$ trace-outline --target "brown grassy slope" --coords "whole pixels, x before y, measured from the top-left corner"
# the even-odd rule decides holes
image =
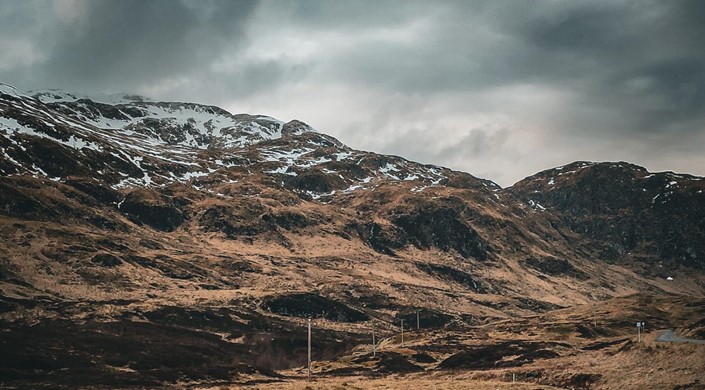
[[[103,378],[104,384],[131,383],[146,385],[189,379],[208,382],[216,379],[230,381],[249,375],[232,361],[265,368],[284,369],[302,364],[305,358],[303,322],[298,318],[271,312],[262,305],[266,298],[306,292],[344,304],[375,319],[380,331],[390,336],[399,320],[421,309],[422,321],[437,321],[419,341],[441,345],[434,355],[438,361],[473,345],[520,341],[520,355],[539,353],[542,357],[515,367],[540,370],[545,359],[548,373],[539,375],[551,384],[583,380],[567,373],[583,373],[583,362],[611,361],[600,353],[591,355],[574,352],[583,347],[570,341],[579,326],[552,309],[642,292],[702,295],[703,277],[696,271],[674,268],[672,283],[642,270],[638,264],[607,264],[592,257],[588,243],[552,225],[552,216],[516,205],[478,189],[430,187],[417,194],[409,184],[383,185],[372,191],[340,195],[326,203],[303,200],[285,189],[264,184],[257,175],[223,184],[206,194],[177,184],[151,196],[135,197],[137,205],[173,208],[185,218],[173,231],[160,230],[139,207],[125,211],[115,202],[98,201],[99,191],[25,177],[3,178],[5,204],[0,222],[3,250],[0,255],[3,326],[11,331],[3,336],[9,360],[24,362],[7,368],[17,383],[38,383],[49,374],[69,387],[81,385],[77,378]],[[341,356],[363,342],[372,324],[332,320],[318,320],[324,349],[317,350],[316,360]],[[456,226],[486,252],[474,252],[478,247],[466,247],[443,225]],[[468,375],[496,379],[508,371],[471,368]],[[552,344],[569,340],[569,346],[537,344],[535,339],[550,333]],[[530,317],[547,311],[559,317],[544,324]],[[619,305],[604,307],[604,316],[625,314]],[[614,331],[595,335],[595,343],[623,335]],[[96,358],[96,344],[73,341],[100,339],[105,352]],[[436,232],[423,229],[432,218],[441,218]],[[620,329],[631,329],[632,317],[618,320]],[[186,350],[162,349],[168,339]],[[199,358],[190,358],[189,348],[201,348]],[[131,349],[120,351],[120,341],[131,340]],[[135,360],[136,351],[148,351],[144,360]],[[16,340],[45,340],[30,344],[16,344]],[[553,372],[554,363],[565,360],[561,369]],[[39,361],[39,356],[52,356],[52,362]],[[90,376],[76,374],[81,370],[93,370]],[[389,340],[390,353],[397,351],[393,340]],[[189,357],[171,362],[171,355]],[[202,370],[206,366],[219,368],[217,372]],[[660,312],[669,312],[667,301]],[[568,313],[579,314],[577,307]]]

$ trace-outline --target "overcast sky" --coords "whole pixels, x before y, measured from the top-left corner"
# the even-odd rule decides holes
[[[89,94],[128,92],[163,99],[215,104],[235,113],[265,114],[284,120],[299,119],[355,148],[390,154],[465,171],[507,186],[538,171],[577,160],[630,161],[654,171],[669,170],[705,175],[705,1],[497,1],[374,1],[325,0],[315,1],[103,0],[5,0],[0,3],[0,80],[23,90],[58,88]]]

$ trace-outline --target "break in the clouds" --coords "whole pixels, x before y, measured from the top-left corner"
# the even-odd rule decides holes
[[[705,1],[442,1],[341,1],[75,0],[10,0],[0,3],[0,80],[25,90],[59,88],[86,93],[136,92],[158,99],[193,101],[219,105],[233,112],[263,113],[287,120],[298,118],[354,147],[399,155],[423,162],[449,166],[508,185],[539,170],[577,160],[628,160],[654,170],[676,170],[705,175],[705,156],[698,146],[705,141],[705,16]]]

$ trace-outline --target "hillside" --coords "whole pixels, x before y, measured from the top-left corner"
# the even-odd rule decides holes
[[[621,299],[638,307],[633,294],[646,294],[660,305],[673,304],[683,316],[657,314],[661,325],[698,335],[705,287],[705,180],[689,175],[654,173],[627,163],[575,163],[536,174],[507,189],[464,172],[353,149],[297,120],[285,123],[263,115],[231,114],[221,108],[190,103],[158,102],[135,96],[86,97],[59,91],[36,91],[25,95],[4,84],[0,90],[0,311],[3,330],[0,385],[103,386],[123,387],[281,380],[306,361],[304,318],[317,317],[315,360],[356,359],[374,325],[382,333],[389,352],[368,372],[376,375],[436,369],[436,364],[415,365],[394,338],[401,318],[413,325],[419,310],[419,323],[439,350],[430,354],[441,360],[486,337],[459,339],[459,334],[489,332],[499,324],[523,324],[503,333],[502,342],[510,342],[540,315],[579,311],[588,304],[608,308],[617,322],[603,325],[606,330],[580,331],[570,318],[568,327],[584,338],[566,345],[527,343],[514,348],[528,359],[507,368],[572,356],[578,360],[587,338],[611,341],[632,333],[634,314],[614,317]],[[558,386],[583,383],[543,367],[535,382]],[[352,374],[369,359],[337,368]],[[590,377],[588,381],[615,385],[612,377]],[[472,372],[488,367],[459,367]]]

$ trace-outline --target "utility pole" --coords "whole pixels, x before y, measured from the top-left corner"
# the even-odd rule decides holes
[[[401,320],[401,345],[403,348],[404,340],[404,329],[403,324],[404,320],[402,318]]]
[[[311,379],[311,320],[309,317],[308,322],[308,380],[310,383]]]
[[[376,357],[376,348],[375,329],[375,325],[373,321],[372,326],[372,335],[373,353],[373,358]]]

